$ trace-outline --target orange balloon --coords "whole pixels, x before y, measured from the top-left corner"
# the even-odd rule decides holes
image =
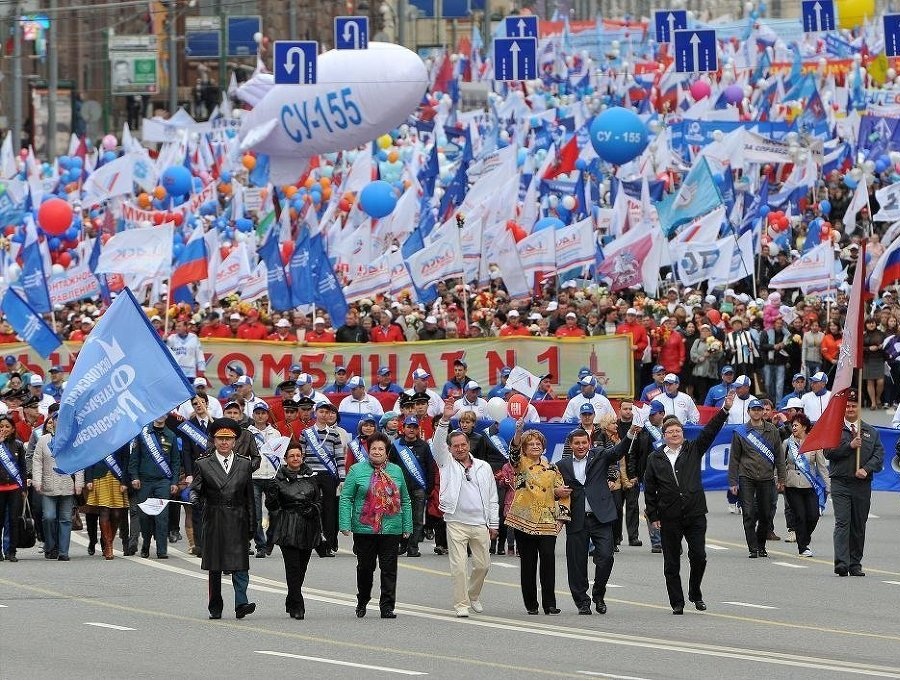
[[[330,199],[332,195],[332,189],[330,186],[323,188],[322,195],[322,199],[326,201]]]
[[[245,154],[242,158],[242,164],[246,169],[251,171],[255,168],[256,164],[256,158],[250,154]]]
[[[145,208],[149,208],[151,204],[151,200],[150,195],[145,192],[143,192],[138,195],[138,203],[140,207]]]
[[[153,193],[154,197],[159,200],[165,199],[167,195],[167,190],[161,185],[154,188]]]
[[[310,177],[309,177],[304,181],[304,186],[308,189],[312,187],[315,183],[315,182],[314,178]]]
[[[392,151],[388,153],[388,161],[391,163],[396,163],[399,158],[399,153],[395,150]]]
[[[296,193],[298,189],[295,185],[287,185],[283,188],[283,192],[288,199],[292,198]]]
[[[324,189],[330,187],[331,185],[331,179],[327,177],[322,177],[319,181],[320,186]]]

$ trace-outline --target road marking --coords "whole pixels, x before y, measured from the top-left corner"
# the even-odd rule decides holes
[[[718,551],[725,551],[730,550],[726,547],[720,546],[716,544],[711,544],[707,543],[706,548],[711,550]]]
[[[771,565],[776,565],[785,567],[789,568],[800,569],[806,569],[809,567],[806,565],[799,565],[791,563],[784,562],[778,561],[772,561]]]
[[[85,622],[84,625],[110,629],[122,631],[136,631],[136,629],[129,627],[100,622]]]
[[[613,674],[596,672],[590,671],[582,671],[580,670],[576,673],[583,674],[611,679],[615,679],[625,681],[643,681],[642,677],[637,677]]]
[[[888,580],[883,580],[883,583],[894,585],[900,585],[900,581]],[[7,607],[5,606],[0,606],[1,607]]]
[[[869,513],[868,515],[868,519],[879,519],[881,518],[877,515],[876,515]]]
[[[492,561],[491,564],[492,568],[494,566],[505,568],[514,569],[518,567],[517,565],[502,562]]]
[[[9,606],[5,605],[0,604],[0,608],[6,608]]]
[[[778,609],[777,607],[773,606],[762,605],[743,602],[723,602],[723,604],[760,609]]]
[[[257,650],[256,653],[266,655],[304,660],[349,667],[367,669],[386,672],[391,674],[414,675],[426,675],[425,672],[407,670],[337,660],[273,651],[261,651]]]

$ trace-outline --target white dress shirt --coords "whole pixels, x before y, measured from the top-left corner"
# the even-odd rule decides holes
[[[573,465],[573,471],[576,479],[583,485],[584,485],[586,478],[586,472],[587,456],[580,459],[573,455],[572,461]],[[591,508],[586,494],[584,498],[585,513],[591,512]]]

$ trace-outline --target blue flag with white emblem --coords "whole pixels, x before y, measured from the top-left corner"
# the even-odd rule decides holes
[[[661,226],[665,235],[669,236],[681,225],[709,212],[723,204],[722,196],[705,158],[702,158],[699,162],[695,163],[681,185],[677,192],[666,197],[656,205]]]
[[[46,273],[35,224],[31,216],[26,214],[25,223],[25,238],[22,251],[22,261],[21,284],[30,305],[39,313],[47,313],[51,312],[51,306]]]
[[[183,373],[149,321],[131,291],[126,288],[114,301],[85,341],[78,355],[61,399],[56,431],[51,447],[59,471],[64,474],[71,474],[95,463],[136,437],[144,426],[190,398],[194,393]]]
[[[22,339],[36,350],[45,359],[62,344],[59,338],[40,316],[14,289],[8,288],[0,302],[0,309],[11,326]]]

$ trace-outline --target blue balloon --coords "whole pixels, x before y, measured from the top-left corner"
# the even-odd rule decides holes
[[[395,208],[397,201],[397,197],[393,188],[390,183],[381,180],[372,182],[362,189],[359,196],[360,207],[368,215],[375,218],[382,218],[390,214]]]
[[[78,238],[80,231],[78,227],[73,226],[66,230],[65,234],[66,240],[72,241]]]
[[[192,177],[192,188],[194,193],[199,193],[203,188],[203,182],[201,178],[197,177]]]
[[[51,237],[48,241],[48,247],[50,251],[56,251],[60,248],[61,244],[61,240],[57,237]]]
[[[537,221],[534,226],[532,231],[535,232],[547,229],[554,229],[558,227],[564,227],[565,223],[557,217],[546,217]]]
[[[622,165],[632,160],[641,154],[648,144],[647,130],[640,118],[634,112],[622,107],[614,107],[604,111],[596,117],[590,127],[590,137],[592,145],[600,158],[609,163],[616,165]]]
[[[74,156],[70,158],[70,167],[75,168],[83,168],[84,162],[82,158],[78,156]]]
[[[831,210],[831,206],[830,201],[826,200],[821,200],[819,206],[820,212],[824,215],[829,215]]]
[[[850,189],[855,189],[858,184],[857,180],[848,174],[844,176],[843,181],[846,187]]]
[[[117,153],[113,151],[105,151],[101,157],[104,164],[109,163],[117,159],[118,157]]]
[[[890,166],[890,161],[883,158],[879,158],[875,163],[875,169],[876,173],[880,174],[886,171]]]
[[[214,201],[210,201],[201,205],[199,211],[201,215],[214,215],[217,210],[217,203]]]
[[[232,179],[232,175],[231,175],[230,171],[223,171],[220,176],[220,178],[221,182],[226,183],[230,183]]]
[[[169,198],[174,206],[178,206],[182,204],[186,201],[187,197],[186,195],[170,195]]]
[[[68,169],[70,165],[71,161],[71,157],[66,155],[58,157],[58,165],[62,168]]]
[[[511,417],[507,417],[499,421],[498,433],[501,438],[508,443],[511,441],[515,433],[516,425],[516,421]]]
[[[771,208],[767,205],[764,205],[759,208],[759,215],[764,218],[771,212]]]
[[[188,169],[182,165],[168,167],[164,170],[160,179],[160,184],[166,189],[167,193],[171,196],[185,195],[190,193],[192,189],[192,175]]]
[[[235,220],[235,224],[238,230],[242,232],[246,233],[251,231],[253,227],[253,220],[246,218],[239,218]]]

